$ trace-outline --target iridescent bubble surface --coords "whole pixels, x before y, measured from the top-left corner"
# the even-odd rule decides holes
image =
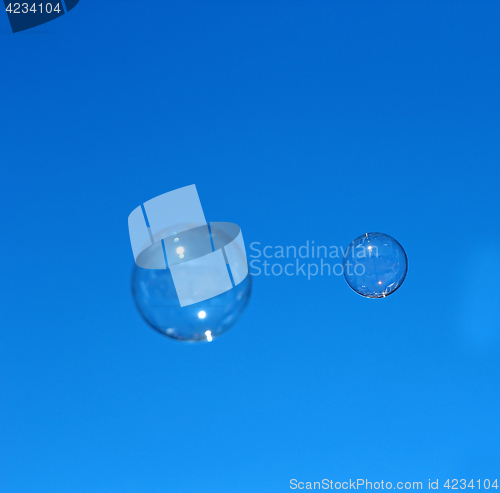
[[[367,233],[355,239],[345,251],[343,262],[345,280],[352,289],[362,296],[372,298],[383,298],[393,293],[402,285],[407,273],[408,263],[406,254],[402,246],[391,236],[381,233]]]
[[[137,307],[141,315],[150,326],[164,335],[176,340],[190,342],[210,342],[234,325],[244,310],[250,298],[252,286],[252,280],[250,274],[240,283],[228,291],[207,300],[187,306],[181,308],[170,270],[166,269],[144,269],[135,265],[132,274],[132,293]]]

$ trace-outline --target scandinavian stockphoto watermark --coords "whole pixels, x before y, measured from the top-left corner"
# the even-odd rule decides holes
[[[320,481],[303,481],[296,479],[291,479],[289,483],[290,489],[307,490],[323,489],[350,490],[389,490],[393,489],[398,490],[420,490],[425,489],[429,490],[448,489],[446,490],[461,489],[488,489],[493,488],[498,489],[498,479],[453,479],[449,478],[444,481],[430,479],[426,481],[388,481],[380,480],[376,481],[365,479],[350,479],[342,481],[338,481],[329,479],[323,479]]]
[[[264,246],[259,242],[250,243],[250,271],[253,276],[279,276],[283,275],[290,276],[305,276],[309,280],[316,276],[343,276],[345,271],[349,276],[355,275],[363,276],[366,269],[361,259],[378,258],[378,250],[377,246],[369,246],[359,245],[355,248],[345,249],[341,246],[335,246],[315,245],[314,240],[308,241],[298,247],[293,245],[287,246]]]
[[[217,296],[230,290],[245,280],[249,271],[242,233],[238,225],[227,222],[207,222],[201,204],[195,184],[189,185],[163,194],[147,201],[135,208],[128,218],[129,236],[136,265],[143,269],[170,271],[180,306],[185,307]]]
[[[356,490],[361,489],[365,490],[380,489],[410,489],[423,490],[423,481],[393,481],[395,482],[381,480],[377,481],[371,481],[367,479],[350,479],[346,481],[337,481],[329,479],[324,479],[320,481],[302,481],[295,479],[290,479],[290,489],[304,489],[308,490],[319,489],[354,489]],[[432,482],[429,478],[428,485],[428,489],[438,489],[438,481]]]

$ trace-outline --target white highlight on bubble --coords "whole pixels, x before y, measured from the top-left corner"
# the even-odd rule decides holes
[[[209,331],[208,329],[205,333],[205,334],[207,338],[208,342],[211,342],[213,338],[212,337],[210,329]]]
[[[183,247],[178,247],[176,250],[177,253],[179,254],[183,254],[185,250],[184,249]]]
[[[202,310],[202,312],[201,310],[198,314],[198,316],[200,319],[204,319],[206,316],[206,312]],[[209,330],[208,332],[210,332]]]

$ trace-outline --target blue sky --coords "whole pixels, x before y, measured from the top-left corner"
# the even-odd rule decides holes
[[[228,2],[82,2],[68,14],[32,30],[12,35],[6,15],[0,15],[0,84],[2,192],[1,200],[0,367],[0,492],[5,493],[156,492],[272,493],[289,490],[289,480],[312,481],[363,478],[396,482],[454,478],[494,478],[499,476],[500,303],[496,284],[500,278],[499,188],[500,170],[500,4],[493,2],[276,1]],[[251,302],[237,325],[210,345],[183,345],[164,338],[143,324],[130,296],[132,258],[126,218],[137,205],[160,194],[195,182],[208,221],[233,221],[241,226],[246,244],[256,241],[266,245],[344,245],[366,231],[381,231],[394,237],[405,247],[409,260],[409,274],[400,291],[383,300],[364,299],[352,292],[341,277],[255,277]]]

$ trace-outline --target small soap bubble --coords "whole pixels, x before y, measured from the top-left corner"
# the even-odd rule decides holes
[[[355,239],[345,251],[343,262],[345,280],[352,289],[362,296],[370,298],[383,298],[393,293],[402,285],[407,273],[408,263],[406,254],[402,246],[391,236],[381,233],[367,233]]]

